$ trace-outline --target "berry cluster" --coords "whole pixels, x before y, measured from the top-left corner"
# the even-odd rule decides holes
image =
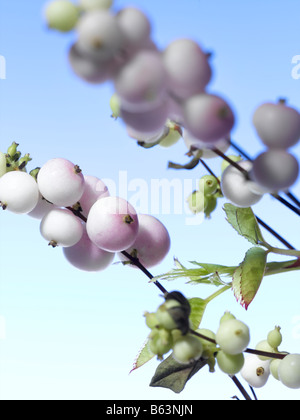
[[[190,314],[189,302],[180,292],[165,293],[165,301],[155,313],[145,312],[146,324],[151,330],[148,342],[149,350],[161,360],[165,354],[172,350],[172,356],[179,364],[191,364],[200,359],[205,360],[210,367],[210,371],[214,373],[216,363],[222,372],[230,376],[234,376],[240,373],[244,380],[253,388],[261,388],[266,384],[271,374],[276,379],[281,381],[285,386],[295,389],[300,388],[300,355],[279,352],[278,348],[282,342],[282,336],[278,326],[268,334],[267,340],[258,343],[255,350],[247,349],[250,342],[250,332],[248,326],[238,320],[229,312],[225,312],[220,321],[220,325],[216,334],[210,330],[201,328],[194,331],[190,328],[189,318]]]
[[[59,158],[51,159],[41,167],[27,173],[26,164],[30,159],[28,154],[23,159],[14,142],[6,154],[1,153],[0,158],[0,204],[3,208],[19,214],[26,214],[40,220],[40,233],[52,247],[61,246],[67,260],[77,268],[87,271],[101,271],[111,264],[117,252],[123,261],[131,262],[136,259],[143,262],[144,267],[148,268],[158,264],[165,258],[170,248],[170,238],[167,230],[161,222],[152,216],[137,213],[130,203],[119,197],[111,197],[107,187],[101,180],[94,176],[84,175],[79,167],[66,159]]]
[[[199,181],[199,190],[194,191],[187,199],[188,204],[191,211],[196,214],[204,212],[206,217],[210,218],[212,212],[216,209],[217,203],[217,199],[223,196],[220,189],[220,185],[217,178],[211,175],[204,175]]]

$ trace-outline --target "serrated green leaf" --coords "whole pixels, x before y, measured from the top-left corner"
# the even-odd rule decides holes
[[[149,341],[149,339],[147,339],[139,353],[134,362],[132,370],[131,369],[130,373],[142,366],[155,357],[155,356],[150,350],[148,345]]]
[[[228,203],[223,206],[227,216],[227,220],[232,226],[240,235],[244,237],[253,244],[257,245],[266,243],[261,232],[259,225],[255,216],[251,208],[240,208]]]
[[[194,330],[198,329],[200,325],[205,311],[207,306],[207,301],[200,298],[190,298],[189,301],[191,308],[191,313],[189,318],[191,322],[191,328]]]
[[[207,361],[199,360],[189,365],[184,365],[177,362],[174,359],[171,354],[170,356],[161,363],[160,363],[150,384],[151,387],[158,387],[167,388],[171,390],[176,393],[180,393],[184,389],[187,382],[201,369],[207,364]]]
[[[246,253],[244,261],[240,265],[235,271],[233,277],[232,287],[235,296],[238,301],[247,309],[250,304],[253,300],[257,293],[263,279],[266,270],[267,252],[259,247],[253,247]]]

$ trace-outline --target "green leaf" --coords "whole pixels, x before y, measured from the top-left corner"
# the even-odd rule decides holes
[[[266,244],[260,229],[259,225],[255,216],[251,208],[240,208],[228,203],[223,206],[227,216],[227,220],[232,226],[240,235],[244,237],[253,244],[257,245],[262,244]]]
[[[180,393],[184,389],[187,382],[201,369],[207,364],[207,361],[199,360],[188,365],[184,365],[177,362],[174,359],[171,354],[170,356],[161,363],[160,363],[150,384],[151,387],[158,387],[167,388],[171,390],[176,393]]]
[[[152,359],[152,358],[156,356],[151,352],[148,345],[149,339],[147,339],[135,360],[134,363],[132,370],[131,369],[130,373],[142,366]]]
[[[244,261],[240,265],[235,271],[233,278],[232,287],[235,297],[247,310],[257,293],[260,286],[266,270],[267,251],[266,251],[259,247],[253,247],[246,253]]]
[[[200,298],[190,298],[189,301],[191,308],[191,313],[189,318],[191,322],[191,328],[194,330],[198,329],[200,325],[205,311],[208,303],[207,301]]]

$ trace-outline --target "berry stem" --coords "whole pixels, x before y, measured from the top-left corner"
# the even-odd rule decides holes
[[[252,401],[252,399],[240,382],[236,376],[230,376],[230,377],[233,381],[239,390],[242,394],[246,401]]]

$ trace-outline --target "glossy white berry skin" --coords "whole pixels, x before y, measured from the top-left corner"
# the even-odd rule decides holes
[[[98,272],[104,270],[111,265],[114,259],[115,253],[110,253],[99,248],[94,244],[92,243],[87,234],[85,227],[82,236],[78,243],[71,247],[65,248],[63,250],[64,255],[67,260],[72,265],[78,269],[89,272]]]
[[[40,231],[45,240],[47,240],[53,247],[57,246],[66,247],[74,246],[81,238],[83,234],[83,227],[82,223],[79,218],[75,216],[72,212],[66,209],[52,209],[45,215],[41,222],[40,227]]]
[[[262,361],[255,355],[247,354],[245,358],[245,362],[243,367],[240,373],[243,378],[248,384],[254,388],[261,388],[266,385],[270,375],[270,361]]]
[[[145,50],[138,53],[126,64],[120,70],[115,79],[115,90],[121,99],[123,107],[130,111],[137,111],[146,110],[156,105],[161,98],[165,91],[165,86],[166,76],[159,53],[152,51],[145,51]]]
[[[151,33],[151,24],[147,16],[140,10],[136,8],[132,7],[126,7],[121,10],[117,15],[117,20],[120,27],[125,38],[125,45],[132,46],[136,47],[141,45],[146,42],[149,38]]]
[[[202,356],[203,348],[201,341],[196,337],[192,335],[186,335],[176,341],[173,346],[173,358],[179,363],[184,364],[188,364],[199,359]]]
[[[102,198],[109,197],[110,195],[108,188],[101,179],[93,176],[84,176],[85,183],[84,190],[83,194],[80,199],[80,205],[82,209],[82,213],[86,218],[91,208],[97,200]]]
[[[138,214],[139,226],[139,230],[138,235],[133,245],[125,250],[130,254],[136,256],[139,260],[146,268],[150,268],[160,263],[167,255],[170,249],[170,237],[168,232],[164,225],[156,218],[150,215]],[[127,260],[121,253],[119,258],[122,260]]]
[[[39,192],[37,184],[34,178],[30,175],[25,172],[19,171],[14,171],[5,173],[0,179],[0,200],[2,207],[14,213],[20,214],[24,214],[28,213],[34,209],[38,202]]]
[[[0,177],[2,177],[6,172],[6,157],[4,153],[2,152],[0,152]]]
[[[100,248],[110,252],[119,252],[131,247],[137,237],[139,226],[138,217],[135,210],[132,205],[125,200],[119,197],[106,197],[97,201],[90,210],[87,221],[87,232],[92,242]]]
[[[252,179],[263,187],[267,188],[273,191],[286,190],[292,186],[297,180],[299,173],[299,163],[295,156],[284,150],[274,149],[270,149],[262,153],[254,160],[251,175]]]
[[[262,199],[262,195],[253,193],[248,186],[249,182],[243,173],[236,168],[230,165],[225,170],[222,175],[221,182],[221,188],[222,192],[227,199],[233,204],[239,207],[245,208],[253,206],[257,203]],[[241,161],[237,163],[245,170],[250,171],[253,166],[250,161]]]
[[[79,201],[84,191],[84,178],[80,170],[71,162],[65,159],[60,158],[56,158],[48,161],[39,171],[37,180],[40,192],[48,201],[60,207],[65,207],[72,206]]]
[[[181,99],[186,99],[198,93],[202,93],[212,77],[212,71],[207,56],[196,42],[190,39],[179,39],[170,43],[162,54],[162,60],[168,75],[169,90],[177,97]]]
[[[217,143],[220,139],[228,137],[234,125],[235,119],[232,109],[224,99],[218,96],[206,93],[202,93],[191,97],[186,100],[183,105],[186,129],[195,137],[203,142],[212,143]]]
[[[278,370],[279,379],[283,384],[289,388],[294,389],[300,389],[300,354],[290,354],[283,359],[279,365]]]
[[[269,103],[262,104],[255,112],[253,118],[253,123],[256,129],[258,135],[264,144],[270,148],[288,149],[296,144],[300,138],[300,114],[296,109],[288,106],[283,102],[276,103],[278,104]]]
[[[39,197],[38,202],[34,209],[32,211],[28,213],[28,216],[32,217],[32,218],[40,220],[45,216],[48,211],[52,210],[55,206],[44,199],[40,193],[39,192]]]
[[[223,351],[230,355],[236,355],[241,353],[248,347],[250,340],[250,334],[249,329],[244,323],[236,319],[232,319],[221,323],[216,335],[216,341]]]
[[[104,59],[112,58],[121,48],[124,40],[122,32],[119,26],[115,15],[113,15],[109,10],[93,10],[83,15],[80,19],[77,26],[78,37],[78,41],[77,43],[79,48],[89,53],[95,54],[96,57]]]

